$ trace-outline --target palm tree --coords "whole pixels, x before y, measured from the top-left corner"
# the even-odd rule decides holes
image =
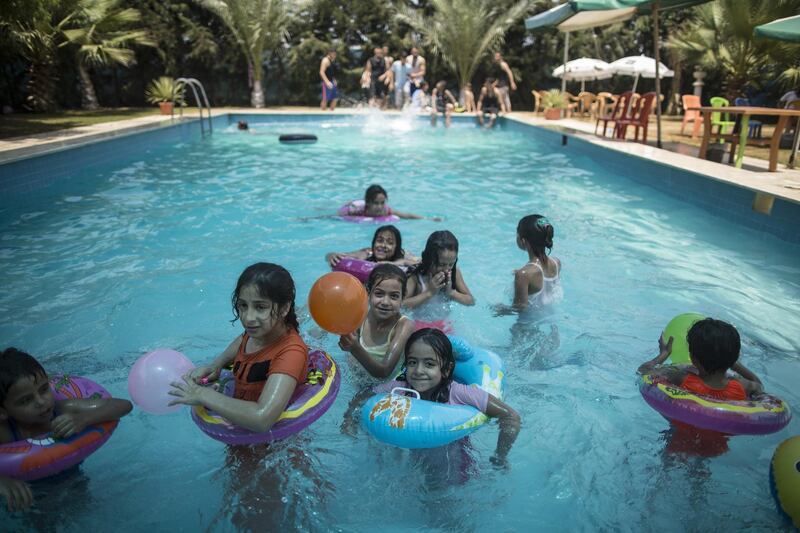
[[[726,96],[730,99],[740,96],[746,85],[759,85],[760,81],[779,76],[790,80],[795,71],[789,65],[797,56],[798,46],[769,39],[757,38],[754,34],[754,27],[779,18],[795,15],[800,7],[800,0],[719,0],[697,7],[693,20],[669,39],[667,46],[675,51],[685,59],[684,63],[696,63],[708,71],[723,73]]]
[[[229,29],[238,43],[247,60],[251,84],[251,105],[256,108],[264,108],[263,77],[263,57],[266,50],[276,49],[288,36],[285,29],[291,17],[287,0],[194,0],[199,4],[218,15]]]
[[[76,47],[77,66],[81,88],[82,104],[83,109],[97,109],[99,106],[89,72],[90,67],[118,64],[126,67],[135,63],[135,52],[129,47],[133,45],[150,46],[157,46],[144,29],[130,29],[129,25],[140,21],[140,12],[132,8],[124,8],[120,6],[121,0],[79,0],[76,9],[60,22],[56,28],[63,36],[65,40],[59,46],[69,46]]]
[[[424,42],[432,48],[456,74],[460,90],[470,81],[476,70],[487,54],[501,44],[509,27],[530,10],[536,2],[529,0],[521,0],[509,7],[505,7],[504,3],[491,0],[431,0],[433,15],[425,16],[418,10],[413,10],[406,7],[399,7],[396,17],[399,21],[407,24],[422,36]]]

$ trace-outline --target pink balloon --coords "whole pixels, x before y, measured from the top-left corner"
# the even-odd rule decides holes
[[[171,382],[180,381],[181,377],[193,369],[194,365],[186,356],[179,352],[169,349],[157,349],[140,357],[133,366],[128,376],[128,387],[129,393],[134,402],[142,409],[151,414],[163,414],[178,410],[181,405],[168,406],[169,402],[176,398],[168,394]]]

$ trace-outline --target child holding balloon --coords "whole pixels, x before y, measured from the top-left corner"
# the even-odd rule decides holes
[[[279,265],[268,263],[256,263],[246,268],[239,278],[232,296],[233,317],[240,320],[244,330],[212,363],[197,368],[184,377],[182,382],[174,382],[169,394],[176,397],[170,404],[202,405],[213,410],[234,424],[255,432],[266,432],[275,424],[289,402],[297,385],[306,379],[308,348],[298,333],[299,327],[295,312],[295,285],[289,272]],[[218,379],[221,369],[231,363],[235,386],[233,397],[229,397],[209,387],[199,385]]]
[[[46,436],[56,439],[68,439],[84,431],[87,427],[119,419],[131,412],[132,406],[128,400],[112,398],[75,398],[63,400],[56,400],[47,374],[39,362],[29,354],[15,348],[7,348],[0,355],[0,445],[8,443]],[[24,510],[33,503],[33,496],[29,485],[23,481],[0,475],[0,495],[5,497],[9,511]]]
[[[414,329],[414,323],[400,313],[406,289],[406,273],[396,265],[388,264],[379,264],[371,273],[367,282],[367,288],[369,296],[369,311],[361,327],[355,332],[342,335],[339,342],[341,349],[352,354],[371,376],[378,378],[394,377],[398,374],[401,357],[407,339]]]
[[[445,298],[469,306],[474,305],[475,300],[465,282],[461,271],[457,265],[459,244],[457,239],[449,230],[435,231],[429,237],[422,255],[422,262],[409,274],[408,283],[408,297],[404,300],[403,305],[408,308],[415,308],[436,299]]]

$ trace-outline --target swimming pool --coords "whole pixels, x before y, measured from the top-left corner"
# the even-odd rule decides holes
[[[375,227],[322,218],[375,182],[383,184],[395,208],[445,218],[444,222],[400,221],[405,247],[419,253],[430,231],[449,228],[460,240],[459,266],[478,303],[474,308],[454,307],[450,316],[459,331],[472,342],[503,354],[508,370],[507,402],[521,412],[524,427],[511,453],[509,471],[496,470],[489,462],[497,434],[495,426],[478,431],[467,446],[414,454],[382,446],[360,431],[354,436],[342,434],[341,424],[350,399],[361,387],[332,335],[308,339],[313,324],[303,309],[300,326],[310,345],[326,348],[343,364],[342,392],[329,412],[306,431],[266,450],[233,453],[195,428],[186,410],[159,418],[136,410],[120,424],[115,436],[76,472],[36,484],[37,508],[24,516],[2,517],[11,529],[103,530],[112,524],[124,530],[270,530],[282,526],[308,530],[387,531],[424,527],[436,530],[696,530],[743,526],[757,531],[786,528],[774,508],[768,481],[769,458],[778,442],[800,431],[800,421],[774,436],[732,438],[727,455],[702,463],[664,459],[666,422],[643,402],[635,386],[635,367],[655,353],[657,335],[674,314],[694,310],[733,322],[743,336],[743,361],[764,379],[767,389],[798,406],[800,307],[800,245],[707,211],[628,177],[622,168],[644,165],[615,155],[613,165],[580,147],[561,148],[560,136],[509,123],[490,133],[458,119],[450,130],[430,128],[426,122],[379,116],[277,117],[232,115],[216,119],[215,134],[203,140],[187,124],[170,133],[142,134],[24,163],[30,166],[51,164],[58,177],[35,187],[35,193],[6,192],[1,209],[2,344],[18,346],[39,357],[48,370],[88,375],[117,395],[127,396],[127,371],[138,356],[156,347],[175,347],[197,362],[210,361],[239,331],[230,321],[230,293],[243,266],[262,259],[284,265],[294,276],[301,305],[315,279],[327,270],[323,254],[367,245]],[[554,255],[562,259],[565,299],[549,314],[532,323],[518,323],[514,316],[494,317],[490,305],[510,301],[511,272],[527,260],[514,244],[517,219],[530,212],[546,213],[556,228]],[[280,146],[277,133],[316,132],[320,141],[314,145]],[[235,132],[236,120],[247,118],[258,134]]]

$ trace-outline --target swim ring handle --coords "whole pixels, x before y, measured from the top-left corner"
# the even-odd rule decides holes
[[[417,399],[421,399],[420,393],[414,389],[401,387],[395,387],[391,390],[391,394],[394,395],[396,394],[396,391],[402,391],[409,392],[415,395]]]

